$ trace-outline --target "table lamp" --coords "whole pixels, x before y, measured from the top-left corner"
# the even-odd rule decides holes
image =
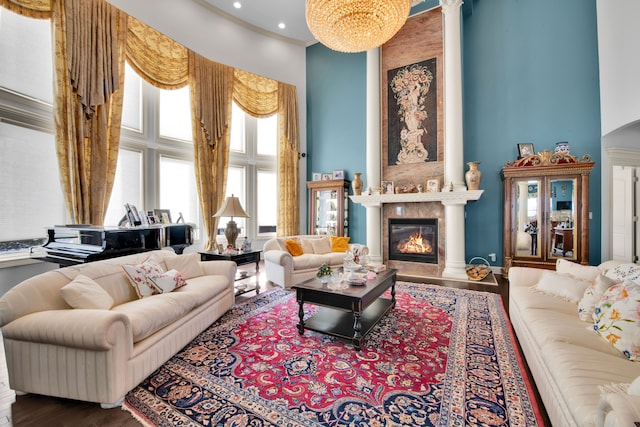
[[[237,224],[233,219],[233,217],[249,217],[241,205],[239,198],[232,196],[226,198],[222,206],[212,217],[231,217],[231,220],[227,224],[225,231],[225,235],[227,242],[232,248],[236,248],[236,241],[238,234]]]

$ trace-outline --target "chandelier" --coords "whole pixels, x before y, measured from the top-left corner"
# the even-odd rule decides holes
[[[340,52],[354,53],[368,50],[382,45],[394,36],[406,22],[410,11],[412,0],[307,0],[306,7],[306,19],[308,27],[316,39],[327,47]]]

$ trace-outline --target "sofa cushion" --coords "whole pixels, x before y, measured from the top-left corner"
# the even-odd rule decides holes
[[[302,248],[298,240],[299,239],[287,239],[285,242],[285,246],[288,252],[293,256],[299,256],[303,254],[304,253]]]
[[[576,304],[582,299],[585,291],[590,284],[590,282],[578,279],[551,271],[545,271],[542,275],[539,282],[534,287],[539,291],[551,295],[562,297]]]
[[[606,274],[606,276],[615,280],[621,282],[628,280],[632,281],[636,283],[640,283],[640,265],[631,263],[623,263],[609,270]]]
[[[560,274],[567,275],[581,280],[586,281],[592,282],[596,278],[600,271],[597,266],[592,266],[584,265],[563,259],[558,259],[556,263],[556,272]]]
[[[596,306],[599,302],[604,292],[617,282],[601,274],[598,275],[591,285],[587,288],[581,300],[578,305],[578,316],[581,320],[591,322],[593,321],[592,316]]]
[[[640,285],[628,280],[621,285],[614,285],[605,292],[595,310],[593,315],[594,323],[593,328],[599,335],[610,343],[627,358],[634,361],[640,361]]]
[[[331,243],[330,236],[322,236],[321,238],[312,240],[313,249],[314,253],[319,254],[327,254],[332,252],[332,248]]]
[[[122,267],[135,290],[139,298],[144,298],[153,295],[161,293],[161,290],[150,280],[150,276],[158,276],[163,274],[164,272],[159,260],[152,255],[143,262],[139,264],[123,264]]]
[[[349,248],[349,243],[350,237],[346,236],[347,237],[337,236],[331,236],[331,246],[332,252],[346,252]]]
[[[305,238],[299,238],[299,243],[302,249],[302,252],[307,254],[311,254],[315,253],[313,245],[313,239]]]
[[[171,292],[176,289],[185,286],[186,282],[181,274],[178,270],[172,269],[158,276],[153,276],[149,278],[157,288],[161,289],[162,293],[166,293]]]
[[[200,263],[201,255],[196,251],[195,253],[188,254],[167,258],[164,260],[167,270],[176,270],[180,272],[184,280],[188,280],[194,277],[198,277],[203,275],[203,271]]]
[[[114,302],[113,298],[98,284],[93,280],[83,275],[78,275],[75,279],[60,289],[60,292],[64,300],[72,307],[78,309],[101,309],[108,310],[113,306]]]

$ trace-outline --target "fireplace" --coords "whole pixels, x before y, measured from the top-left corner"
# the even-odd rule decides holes
[[[388,256],[389,260],[416,262],[431,264],[438,264],[438,218],[389,218],[389,226],[388,241],[389,247]]]

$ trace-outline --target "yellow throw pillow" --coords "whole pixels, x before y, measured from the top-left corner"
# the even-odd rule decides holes
[[[349,244],[350,237],[332,236],[331,237],[331,241],[332,251],[335,252],[346,252],[349,248],[348,244]]]
[[[285,245],[287,249],[292,256],[298,256],[303,254],[303,252],[302,248],[296,239],[289,239],[285,241]]]

